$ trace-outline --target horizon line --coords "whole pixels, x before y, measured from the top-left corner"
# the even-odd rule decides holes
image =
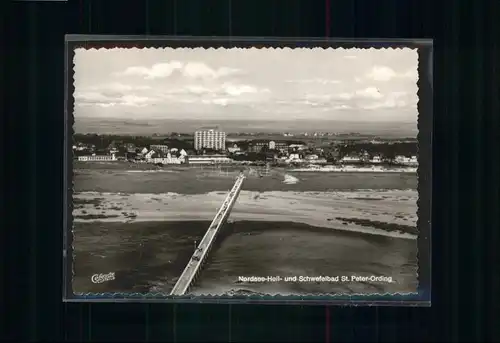
[[[377,122],[386,123],[391,122],[396,123],[400,123],[417,124],[416,121],[403,120],[399,121],[391,120],[356,120],[334,119],[324,118],[320,119],[310,118],[277,119],[257,119],[247,118],[243,119],[225,118],[221,118],[219,119],[215,118],[211,119],[185,118],[179,119],[181,118],[127,118],[105,117],[100,117],[85,116],[81,117],[74,117],[74,122],[78,119],[108,120],[125,121],[146,121],[150,120],[155,121],[167,120],[176,121],[257,121],[267,122],[274,121],[318,121],[334,121],[354,123],[370,123]]]

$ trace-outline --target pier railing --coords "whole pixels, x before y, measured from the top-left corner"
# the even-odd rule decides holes
[[[203,265],[219,233],[221,228],[226,221],[240,192],[245,176],[241,173],[236,180],[233,186],[216,214],[207,231],[197,247],[195,251],[171,292],[170,295],[183,295],[188,292],[193,282],[194,282],[201,271]]]

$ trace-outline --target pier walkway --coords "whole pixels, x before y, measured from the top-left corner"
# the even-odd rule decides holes
[[[236,180],[232,188],[226,197],[222,205],[210,225],[207,231],[184,270],[171,292],[170,295],[183,295],[187,292],[194,281],[201,271],[202,266],[206,259],[221,228],[226,221],[239,195],[245,176],[241,173]]]

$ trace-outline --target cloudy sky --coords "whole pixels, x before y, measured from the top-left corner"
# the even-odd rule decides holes
[[[75,55],[75,119],[79,118],[168,119],[185,118],[222,120],[226,119],[287,120],[302,119],[368,121],[417,122],[417,51],[409,49],[326,49],[167,49],[129,49],[91,50],[77,49]]]

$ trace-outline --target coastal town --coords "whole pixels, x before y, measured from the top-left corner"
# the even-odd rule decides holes
[[[85,134],[75,134],[72,148],[74,159],[83,162],[100,162],[127,161],[131,163],[144,163],[157,166],[178,165],[255,165],[288,166],[313,170],[339,168],[368,168],[372,170],[380,169],[387,170],[391,168],[404,168],[415,171],[418,166],[418,145],[416,139],[407,138],[401,139],[385,139],[369,137],[359,137],[354,134],[349,137],[340,137],[326,133],[305,133],[294,135],[289,133],[269,134],[229,134],[217,128],[205,128],[190,134],[171,133],[163,136],[128,136]]]

